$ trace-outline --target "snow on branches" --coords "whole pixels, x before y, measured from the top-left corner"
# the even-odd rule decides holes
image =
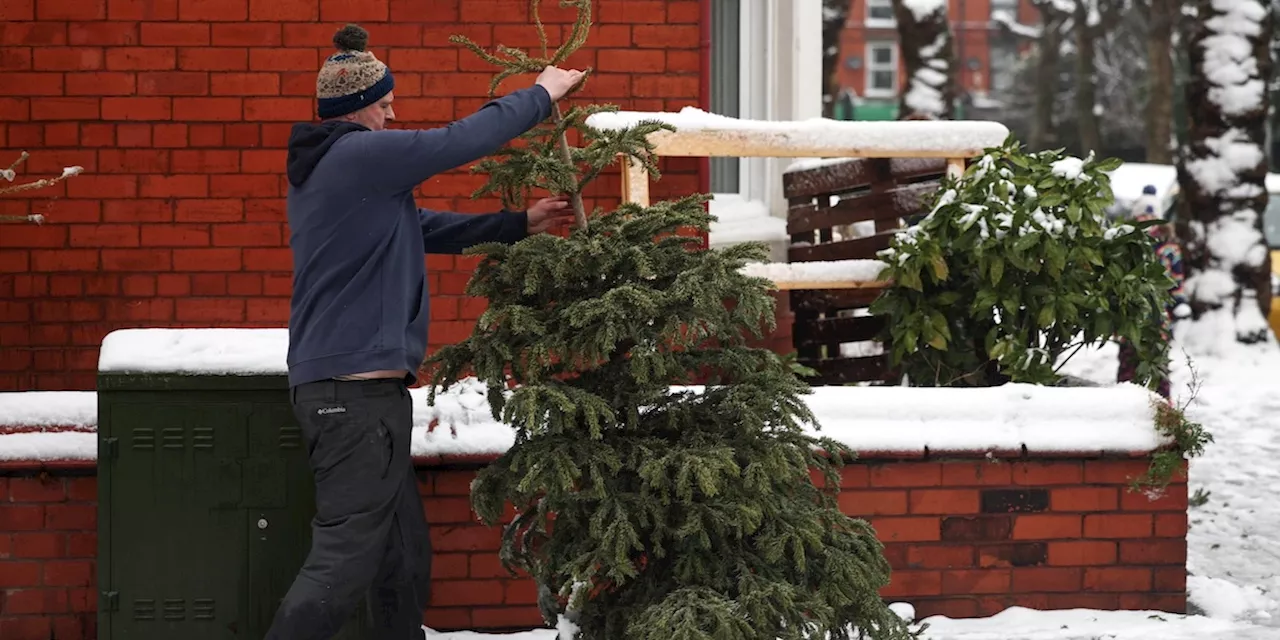
[[[1268,164],[1263,149],[1268,107],[1265,83],[1271,72],[1270,42],[1273,26],[1267,7],[1257,0],[1199,0],[1190,49],[1192,77],[1186,88],[1193,138],[1180,163],[1180,176],[1189,211],[1186,242],[1190,275],[1186,284],[1196,322],[1186,339],[1189,346],[1210,353],[1229,341],[1252,343],[1265,340],[1268,328],[1262,309],[1270,304],[1266,264],[1268,253],[1263,239],[1261,215],[1268,202],[1264,182]]]
[[[7,196],[11,194],[50,187],[70,177],[80,174],[84,169],[79,166],[64,167],[61,174],[55,177],[37,180],[30,182],[0,186],[0,196]],[[0,170],[0,179],[11,184],[16,180],[18,167],[29,158],[30,154],[24,151],[16,160],[5,169]],[[44,216],[39,214],[19,215],[6,214],[8,215],[0,215],[0,222],[33,222],[38,224],[44,222]]]

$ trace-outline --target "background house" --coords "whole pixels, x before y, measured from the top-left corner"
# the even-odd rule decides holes
[[[56,175],[66,166],[83,165],[84,174],[57,186],[0,201],[0,215],[44,214],[45,225],[4,224],[0,235],[0,391],[93,389],[100,339],[115,328],[185,326],[284,326],[287,322],[292,266],[283,200],[285,147],[291,123],[314,118],[314,78],[336,29],[352,20],[371,32],[371,49],[397,73],[396,107],[403,127],[438,126],[475,111],[485,100],[492,68],[447,39],[463,33],[482,45],[536,46],[527,0],[344,1],[340,0],[8,0],[0,8],[0,163],[6,166],[25,149],[33,155],[19,174],[24,180]],[[569,62],[597,72],[582,97],[630,109],[677,111],[689,105],[741,117],[781,119],[817,116],[820,102],[819,42],[806,35],[819,31],[818,4],[772,0],[630,0],[597,2],[589,45]],[[711,190],[764,202],[779,203],[781,160],[715,161],[678,158],[664,161],[664,179],[653,187],[655,197]],[[459,256],[429,256],[433,348],[466,336],[485,302],[461,295],[474,263]],[[483,180],[464,169],[433,177],[418,194],[420,206],[475,212],[495,209],[498,203],[468,198]],[[602,181],[590,204],[608,206],[618,198],[617,178]],[[547,1],[542,14],[545,23],[567,31],[570,14]],[[531,83],[531,79],[508,80],[502,91]]]

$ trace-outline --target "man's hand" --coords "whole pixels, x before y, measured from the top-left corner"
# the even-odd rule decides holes
[[[528,217],[527,232],[531,235],[565,227],[572,223],[574,219],[574,214],[567,195],[540,199],[527,210]]]
[[[536,80],[536,84],[543,86],[549,93],[553,102],[561,99],[583,79],[584,72],[577,70],[565,70],[552,66],[547,66],[540,74]]]

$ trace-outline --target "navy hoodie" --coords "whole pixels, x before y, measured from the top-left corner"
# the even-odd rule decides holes
[[[430,177],[488,156],[551,115],[552,102],[546,90],[537,85],[489,102],[468,117],[436,129],[372,131],[360,125],[344,122],[295,124],[288,143],[287,172],[288,179],[287,212],[294,269],[287,358],[290,386],[369,370],[407,369],[413,385],[426,354],[429,311],[424,254],[455,254],[483,242],[514,242],[526,237],[527,213],[506,211],[476,215],[426,210],[416,206],[412,190]]]

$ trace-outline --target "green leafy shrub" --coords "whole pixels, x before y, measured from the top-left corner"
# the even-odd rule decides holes
[[[1119,161],[1065,156],[1059,151],[1028,153],[1010,137],[1001,147],[989,149],[957,179],[946,178],[920,223],[900,233],[880,256],[888,265],[882,276],[895,282],[872,305],[871,312],[886,319],[885,339],[891,344],[891,362],[905,373],[913,386],[993,386],[1008,382],[1052,384],[1058,381],[1057,368],[1077,350],[1121,336],[1133,341],[1139,360],[1135,382],[1153,388],[1168,370],[1168,345],[1161,339],[1161,320],[1172,283],[1154,252],[1146,225],[1108,222],[1104,212],[1113,199],[1107,172],[1120,165]]]

